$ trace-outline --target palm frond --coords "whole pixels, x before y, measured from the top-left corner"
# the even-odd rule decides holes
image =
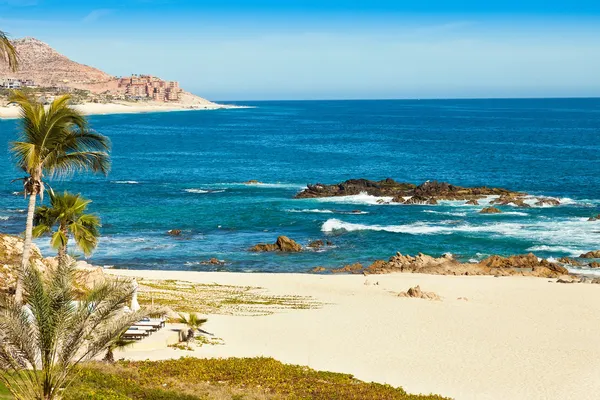
[[[9,67],[12,71],[16,71],[19,63],[17,51],[5,32],[0,31],[0,60],[7,63]]]

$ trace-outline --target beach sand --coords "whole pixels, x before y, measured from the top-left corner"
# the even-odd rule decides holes
[[[600,323],[600,284],[559,284],[544,278],[473,276],[443,276],[412,274],[397,274],[369,276],[324,276],[304,274],[254,274],[205,272],[109,270],[111,274],[158,279],[174,279],[194,282],[263,287],[273,294],[311,296],[324,305],[319,309],[287,310],[264,316],[242,316],[210,315],[204,329],[225,340],[225,345],[204,346],[194,352],[170,349],[143,352],[127,351],[116,355],[136,360],[174,358],[183,356],[206,357],[240,357],[269,356],[286,363],[306,365],[316,369],[350,373],[363,380],[381,382],[403,387],[410,393],[435,393],[460,399],[596,399],[600,390]],[[441,296],[442,302],[398,297],[397,293],[417,285]]]
[[[237,106],[223,105],[208,102],[205,104],[201,104],[167,103],[152,102],[138,103],[132,103],[123,102],[119,103],[88,103],[72,106],[76,109],[80,110],[83,114],[88,115],[117,114],[140,113],[180,111],[201,110],[232,109],[233,108],[246,108]],[[13,119],[19,117],[19,108],[15,106],[5,106],[0,108],[0,119]]]

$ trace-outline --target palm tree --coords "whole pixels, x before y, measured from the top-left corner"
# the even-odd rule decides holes
[[[20,107],[22,128],[19,139],[11,144],[11,151],[16,163],[27,175],[23,179],[25,196],[29,196],[28,210],[20,275],[24,273],[28,268],[32,236],[34,211],[37,196],[43,197],[44,187],[43,176],[62,176],[69,175],[77,171],[89,170],[107,174],[110,166],[109,155],[109,139],[90,130],[86,119],[81,113],[69,106],[70,95],[66,95],[56,98],[46,110],[42,104],[31,99],[19,91],[15,91],[9,99]],[[18,278],[15,296],[17,303],[22,303],[22,279]]]
[[[197,313],[190,313],[186,318],[186,314],[179,313],[179,322],[187,325],[188,331],[186,337],[186,342],[189,349],[190,341],[193,341],[196,331],[200,331],[204,332],[200,328],[203,324],[207,322],[207,319],[200,318]]]
[[[58,226],[56,230],[51,236],[51,243],[52,247],[58,250],[58,262],[65,264],[69,262],[67,254],[67,249],[69,238],[72,235],[77,245],[83,252],[85,256],[89,256],[97,246],[99,234],[100,220],[98,216],[91,214],[86,214],[87,207],[92,201],[82,197],[80,194],[73,194],[66,191],[55,195],[53,191],[49,191],[51,205],[38,207],[35,212],[34,217],[34,222],[33,237],[39,237],[46,234],[50,234],[54,226]]]
[[[28,294],[28,300],[25,306],[16,303],[14,297],[4,293],[0,294],[0,380],[17,400],[51,400],[60,399],[62,393],[77,376],[77,365],[98,355],[114,343],[129,326],[150,314],[151,310],[145,309],[131,313],[124,313],[123,309],[131,297],[133,289],[131,283],[123,280],[108,280],[95,286],[77,301],[74,278],[75,267],[72,263],[47,271],[45,276],[35,267],[29,268],[24,275],[24,286]]]
[[[109,345],[108,345],[106,349],[106,353],[103,359],[104,362],[111,363],[115,362],[114,354],[114,350],[118,350],[123,349],[135,343],[135,340],[127,340],[122,338],[118,338]]]
[[[9,67],[12,71],[16,71],[18,64],[18,56],[16,50],[14,46],[9,39],[6,33],[0,30],[0,60],[7,63]]]

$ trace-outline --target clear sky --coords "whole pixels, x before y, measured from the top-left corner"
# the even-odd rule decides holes
[[[60,52],[79,62],[95,66],[115,75],[146,73],[181,82],[184,88],[214,100],[281,99],[523,97],[600,96],[600,1],[572,0],[452,0],[121,0],[0,0],[0,27],[14,37],[33,36],[48,43]]]

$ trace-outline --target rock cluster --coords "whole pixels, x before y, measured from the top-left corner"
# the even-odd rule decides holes
[[[285,236],[279,236],[274,244],[258,244],[249,249],[250,251],[257,252],[271,252],[275,251],[288,252],[298,252],[302,251],[302,246],[293,240]]]
[[[401,292],[397,295],[400,297],[421,298],[421,299],[434,300],[440,301],[441,299],[436,293],[432,292],[425,292],[420,289],[420,285],[412,288],[405,292]]]
[[[330,270],[334,273],[371,274],[382,274],[398,272],[419,273],[442,275],[487,275],[502,276],[515,275],[554,278],[569,274],[568,270],[558,263],[554,263],[543,259],[539,259],[533,254],[510,256],[511,257],[491,256],[478,263],[462,263],[458,261],[450,254],[437,258],[421,253],[415,256],[405,255],[398,253],[387,261],[377,260],[367,267],[357,263]],[[323,272],[322,268],[319,272]]]
[[[600,258],[600,250],[595,250],[597,251],[591,251],[580,255],[580,258]]]
[[[333,244],[331,241],[327,240],[326,241],[322,240],[318,239],[320,240],[316,240],[309,242],[310,243],[306,246],[310,248],[317,249],[327,246],[332,246]]]
[[[221,266],[226,264],[226,262],[218,259],[214,257],[207,260],[203,261],[199,264],[204,265],[217,265]]]

